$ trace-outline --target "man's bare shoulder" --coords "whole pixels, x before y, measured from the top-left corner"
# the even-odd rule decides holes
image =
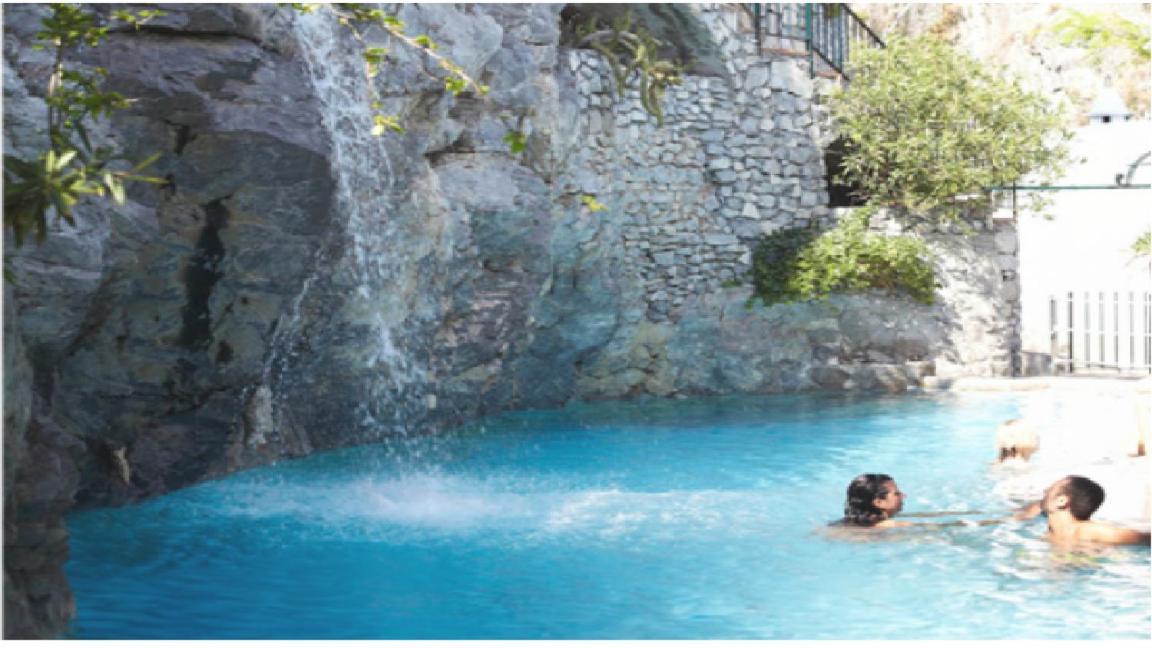
[[[1086,523],[1080,534],[1080,538],[1085,541],[1114,544],[1148,545],[1152,537],[1149,533],[1121,527],[1107,523],[1091,521]]]

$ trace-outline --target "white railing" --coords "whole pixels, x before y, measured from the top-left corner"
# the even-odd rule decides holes
[[[1050,341],[1053,370],[1059,373],[1107,370],[1123,373],[1152,373],[1152,292],[1145,290],[1074,290],[1049,296]]]

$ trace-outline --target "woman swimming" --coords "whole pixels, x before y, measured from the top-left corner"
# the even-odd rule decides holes
[[[884,474],[865,473],[854,478],[848,486],[843,518],[833,523],[839,526],[874,528],[885,528],[918,526],[929,527],[983,525],[996,523],[1000,520],[983,520],[975,523],[958,521],[939,523],[915,523],[891,519],[902,511],[905,496],[891,476]],[[980,511],[941,511],[935,512],[908,514],[908,517],[935,517],[951,515],[965,515],[980,514]]]
[[[899,489],[893,478],[885,474],[864,473],[854,478],[848,487],[843,519],[839,523],[846,526],[869,527],[883,528],[908,525],[891,519],[902,510],[905,496]]]

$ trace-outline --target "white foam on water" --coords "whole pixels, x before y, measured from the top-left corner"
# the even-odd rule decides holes
[[[533,497],[515,492],[495,490],[490,482],[429,473],[418,473],[390,479],[363,478],[319,483],[248,484],[233,494],[221,512],[228,515],[248,517],[290,517],[298,519],[305,525],[338,528],[351,523],[368,523],[443,529],[491,526],[532,516]]]
[[[565,488],[563,484],[518,476],[498,475],[482,478],[422,472],[387,479],[367,478],[319,483],[252,483],[232,491],[226,502],[215,507],[216,514],[265,519],[291,519],[304,526],[323,531],[387,534],[420,531],[449,535],[507,530],[528,541],[547,541],[574,537],[609,540],[638,535],[653,538],[664,538],[721,534],[731,537],[765,533],[773,523],[771,496],[762,491],[724,491],[720,490],[641,492],[612,488]]]

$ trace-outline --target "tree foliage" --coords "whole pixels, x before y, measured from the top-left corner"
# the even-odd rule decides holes
[[[858,51],[850,64],[851,84],[833,93],[829,102],[836,127],[847,142],[842,179],[859,187],[868,204],[876,206],[899,206],[918,214],[934,213],[933,218],[953,219],[963,207],[989,203],[988,188],[1012,185],[1028,174],[1055,175],[1067,160],[1066,142],[1072,135],[1064,127],[1061,115],[1042,95],[1026,90],[1018,79],[987,68],[932,36],[913,39],[898,37],[891,40],[885,49]]]
[[[905,295],[921,303],[932,304],[934,299],[935,276],[930,260],[931,254],[922,240],[909,236],[888,236],[868,230],[869,211],[864,209],[847,216],[834,228],[821,232],[812,228],[797,228],[781,230],[765,237],[754,251],[751,271],[755,296],[767,304],[824,298],[832,294],[881,290],[894,295]]]
[[[1055,24],[1052,29],[1060,38],[1063,45],[1083,47],[1088,50],[1093,58],[1098,60],[1102,50],[1115,47],[1126,50],[1140,61],[1146,63],[1152,60],[1151,36],[1148,24],[1140,24],[1118,15],[1094,13],[1088,14],[1070,9],[1068,16]]]
[[[112,148],[94,146],[89,133],[93,123],[128,105],[129,101],[120,94],[102,89],[109,71],[102,68],[82,68],[68,61],[66,54],[77,48],[99,46],[116,22],[137,29],[145,22],[164,13],[157,10],[135,12],[115,11],[109,24],[99,25],[96,15],[76,5],[53,4],[49,15],[42,19],[35,49],[52,49],[54,58],[45,93],[49,147],[32,161],[9,155],[3,157],[4,185],[4,223],[19,248],[31,232],[40,242],[47,234],[49,213],[54,212],[59,219],[74,226],[73,207],[84,195],[109,196],[119,205],[125,202],[125,182],[165,183],[163,179],[142,175],[142,171],[160,156],[155,155],[126,170],[119,152]]]

